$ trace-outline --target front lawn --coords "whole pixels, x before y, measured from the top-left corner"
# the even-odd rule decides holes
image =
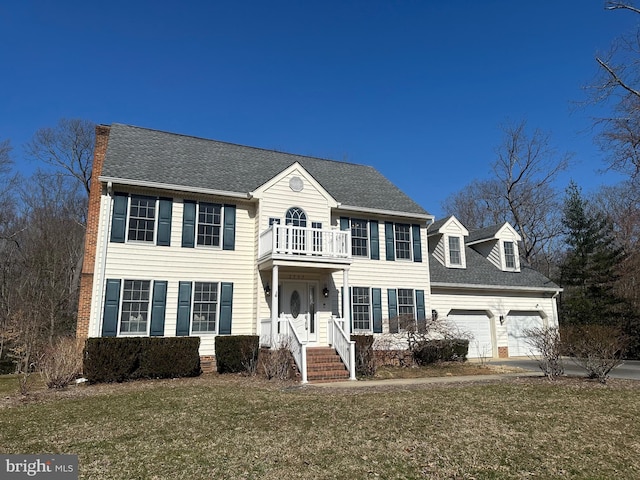
[[[580,379],[565,379],[553,384],[536,377],[488,383],[337,389],[270,382],[234,376],[207,375],[192,379],[134,382],[126,384],[71,387],[68,392],[32,394],[33,400],[0,397],[0,451],[7,453],[77,453],[80,458],[80,478],[90,479],[333,478],[477,478],[640,478],[640,424],[636,416],[640,408],[640,383],[612,380],[605,386]]]

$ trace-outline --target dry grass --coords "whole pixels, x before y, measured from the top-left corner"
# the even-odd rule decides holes
[[[488,364],[483,365],[478,363],[460,362],[445,362],[421,366],[408,367],[390,366],[383,366],[377,368],[375,376],[369,378],[374,380],[389,379],[414,378],[435,377],[469,375],[484,375],[498,373],[521,372],[522,369],[510,367],[499,366],[495,366]]]
[[[40,391],[26,401],[0,400],[0,451],[7,453],[77,453],[80,458],[80,478],[110,479],[311,478],[449,478],[464,479],[507,478],[640,478],[640,426],[635,416],[640,407],[640,383],[611,380],[610,386],[573,378],[552,383],[538,378],[524,378],[492,384],[430,385],[406,388],[328,389],[229,376],[206,375],[195,379],[135,382],[128,384],[71,387],[67,392]]]

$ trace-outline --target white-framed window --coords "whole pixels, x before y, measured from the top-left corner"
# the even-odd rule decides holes
[[[157,199],[152,197],[137,195],[131,195],[129,199],[129,209],[127,235],[128,241],[150,242],[154,242],[155,227],[157,207],[156,205]]]
[[[151,280],[128,280],[124,279],[122,290],[122,298],[119,323],[119,333],[122,335],[144,335],[148,334],[150,315],[150,304]]]
[[[416,319],[415,314],[414,289],[402,289],[397,289],[398,305],[398,315],[403,318],[411,318]]]
[[[352,248],[352,256],[358,256],[369,257],[369,234],[368,221],[361,219],[350,219],[351,226]]]
[[[352,287],[352,296],[351,300],[352,304],[352,322],[354,331],[363,331],[370,332],[372,328],[371,299],[370,290],[368,287]]]
[[[217,203],[198,202],[197,231],[197,246],[203,246],[220,247],[221,243],[222,215],[222,205]]]
[[[215,282],[194,282],[192,305],[191,334],[198,334],[207,333],[214,334],[217,332],[218,322],[219,296],[219,283]]]
[[[411,252],[411,225],[408,224],[394,223],[395,255],[395,259],[402,259],[411,260],[412,257]]]
[[[454,236],[448,236],[449,257],[449,261],[450,265],[458,266],[462,265],[462,261],[461,246],[460,237]]]
[[[505,264],[505,268],[509,270],[515,270],[517,267],[516,260],[515,247],[514,242],[510,241],[504,241],[503,244]]]

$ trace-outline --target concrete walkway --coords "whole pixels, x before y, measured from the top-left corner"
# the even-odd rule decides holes
[[[326,388],[340,388],[347,389],[354,388],[408,386],[431,384],[464,383],[462,382],[476,382],[499,381],[504,379],[531,376],[538,377],[542,376],[541,372],[523,371],[524,372],[477,375],[469,375],[433,377],[408,378],[377,380],[369,380],[347,381],[320,383],[311,383],[307,386]]]

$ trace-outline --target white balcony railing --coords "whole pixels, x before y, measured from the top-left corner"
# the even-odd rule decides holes
[[[351,232],[334,229],[317,229],[305,227],[297,227],[289,225],[273,225],[260,234],[259,249],[259,258],[274,254],[293,255],[302,255],[336,259],[347,259],[351,257]]]

